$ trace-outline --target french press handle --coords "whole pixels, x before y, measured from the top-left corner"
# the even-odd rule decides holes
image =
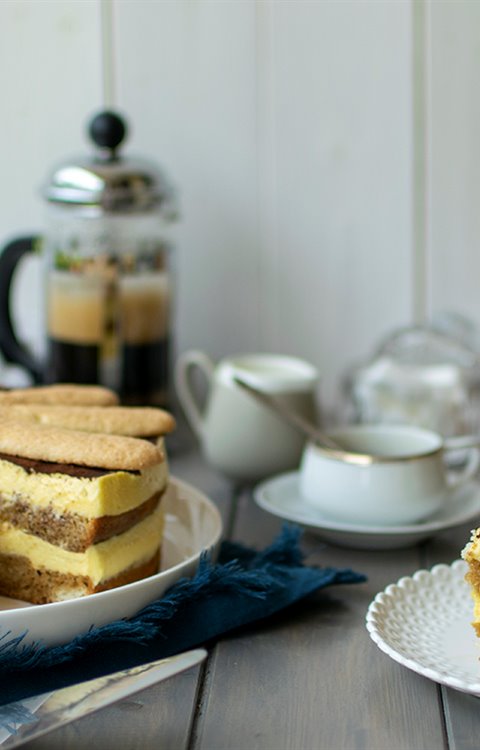
[[[25,368],[31,375],[35,383],[39,384],[43,380],[41,367],[30,352],[20,343],[15,331],[11,309],[11,296],[12,284],[17,266],[20,261],[26,254],[33,253],[38,243],[38,236],[26,236],[16,238],[5,246],[0,254],[0,349],[6,361],[17,364]]]

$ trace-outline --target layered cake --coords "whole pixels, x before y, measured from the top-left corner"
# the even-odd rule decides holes
[[[136,437],[94,431],[94,428],[74,429],[11,418],[2,414],[0,418],[0,594],[36,603],[52,602],[99,592],[143,578],[158,571],[163,530],[162,498],[168,483],[168,467],[162,443]]]

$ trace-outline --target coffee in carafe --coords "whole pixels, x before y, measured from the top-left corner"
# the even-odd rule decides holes
[[[123,241],[118,237],[116,250],[90,257],[85,254],[59,255],[47,279],[47,348],[45,380],[51,382],[101,383],[117,391],[124,403],[151,403],[164,404],[168,401],[169,337],[171,298],[168,248],[159,243],[140,256],[119,253]]]
[[[176,217],[174,193],[163,174],[145,163],[120,158],[118,149],[125,136],[125,124],[117,115],[108,112],[99,114],[91,123],[90,134],[98,149],[92,160],[81,160],[56,168],[43,191],[49,205],[49,229],[40,240],[45,276],[45,322],[46,342],[44,362],[38,363],[19,343],[8,307],[0,307],[0,347],[6,359],[26,366],[36,382],[98,383],[116,390],[123,403],[169,406],[169,382],[172,316],[172,245],[171,228]],[[7,245],[0,257],[0,296],[8,299],[14,270],[21,257],[39,244],[39,238],[20,238]]]

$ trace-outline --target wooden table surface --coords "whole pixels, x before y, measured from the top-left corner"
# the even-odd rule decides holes
[[[405,575],[440,562],[449,563],[460,556],[472,523],[417,546],[402,550],[371,551],[347,549],[325,544],[313,535],[304,535],[302,543],[310,565],[349,567],[368,576],[367,583],[329,587],[267,621],[222,640],[210,651],[205,664],[24,746],[33,749],[95,748],[101,750],[317,750],[414,750],[444,748],[471,750],[480,746],[480,703],[475,697],[443,687],[407,669],[390,659],[372,642],[365,627],[366,609],[376,593]],[[281,528],[281,521],[258,508],[249,491],[234,491],[228,482],[209,469],[194,448],[171,458],[171,473],[202,490],[219,506],[224,522],[224,537],[262,548],[271,542]]]

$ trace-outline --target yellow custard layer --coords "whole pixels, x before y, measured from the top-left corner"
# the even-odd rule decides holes
[[[0,554],[10,554],[23,556],[29,559],[35,568],[44,568],[61,573],[89,577],[95,585],[112,578],[131,566],[138,565],[150,559],[157,552],[163,533],[164,515],[160,506],[156,511],[141,522],[124,533],[92,546],[84,553],[69,552],[29,534],[4,524],[0,525]]]
[[[166,460],[159,464],[143,470],[138,474],[121,471],[117,471],[95,478],[80,478],[58,473],[53,474],[30,473],[21,467],[6,460],[0,460],[0,497],[7,501],[22,499],[32,504],[32,508],[49,506],[60,514],[71,512],[81,515],[89,519],[109,515],[117,515],[133,509],[166,487],[168,479],[168,465]]]

